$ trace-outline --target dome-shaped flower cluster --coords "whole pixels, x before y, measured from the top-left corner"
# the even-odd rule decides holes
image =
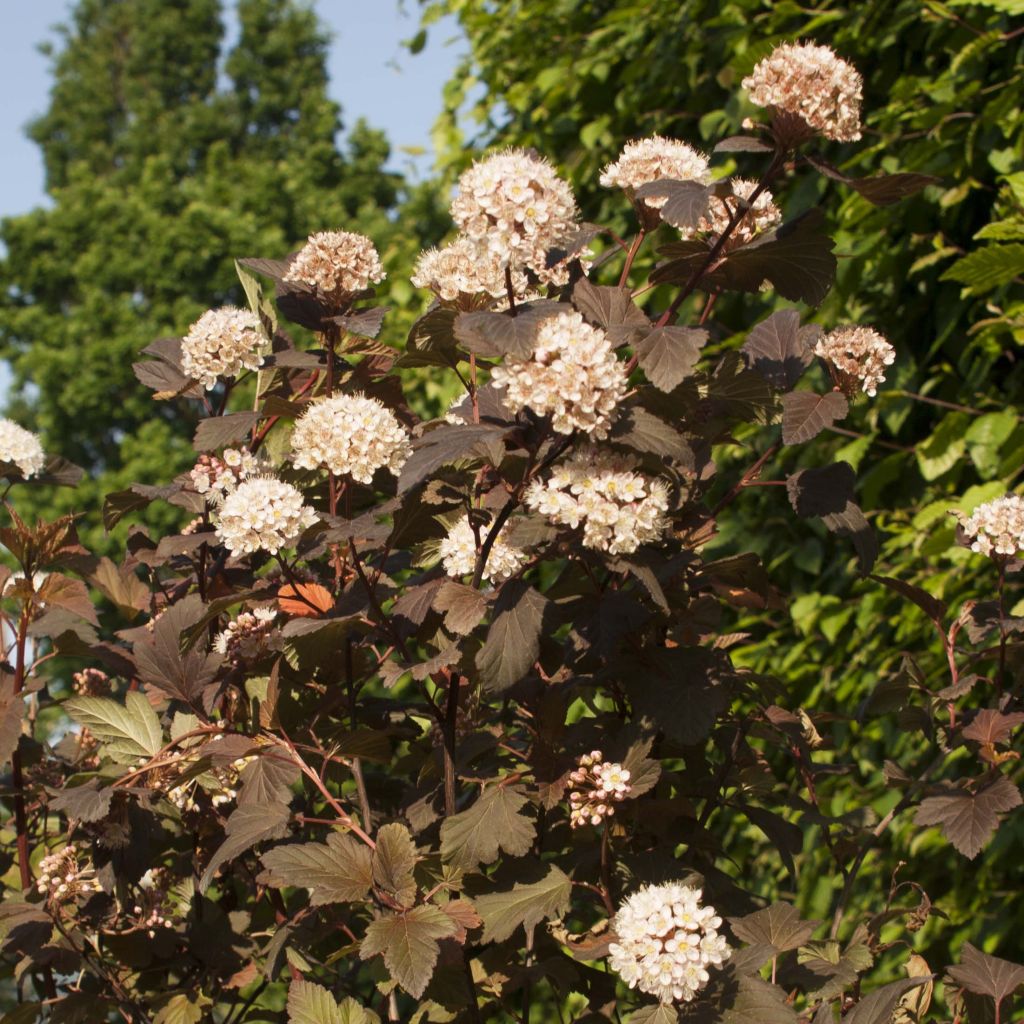
[[[377,400],[357,392],[321,398],[311,403],[297,421],[291,438],[292,462],[297,468],[312,469],[324,468],[338,475],[350,475],[359,483],[370,484],[377,469],[385,466],[396,476],[411,452],[408,433],[391,410]]]
[[[619,402],[626,391],[627,373],[624,365],[618,360],[605,331],[586,323],[579,313],[571,312],[547,318],[539,325],[532,358],[524,361],[510,359],[492,370],[492,383],[508,388],[504,400],[507,407],[515,411],[528,407],[538,414],[551,416],[554,429],[559,433],[570,434],[577,429],[601,438],[605,437]]]
[[[625,800],[631,791],[630,781],[631,773],[618,763],[604,761],[601,750],[596,750],[579,758],[578,767],[569,775],[570,824],[573,829],[589,824],[597,826],[607,817],[614,815],[613,803]]]
[[[200,382],[207,391],[215,387],[219,378],[235,378],[244,370],[258,370],[264,360],[259,350],[266,343],[259,320],[252,312],[232,307],[224,307],[207,311],[191,326],[183,339],[181,348],[183,373],[192,379]]]
[[[884,382],[885,367],[892,364],[895,359],[895,349],[881,334],[869,327],[850,325],[833,329],[818,340],[814,352],[829,364],[837,383],[845,393],[851,396],[859,389],[868,395],[874,397],[880,384]]]
[[[570,186],[559,176],[549,161],[520,149],[510,149],[475,162],[461,175],[450,212],[460,230],[481,249],[492,254],[501,264],[527,267],[540,274],[544,273],[547,252],[565,239],[576,228],[578,211]]]
[[[274,628],[275,609],[267,607],[260,607],[251,611],[243,611],[214,639],[213,649],[224,656],[227,661],[236,665],[259,656],[265,650],[267,638]]]
[[[199,456],[195,465],[190,472],[190,477],[193,487],[197,493],[210,496],[211,501],[218,502],[234,489],[240,481],[257,474],[268,472],[269,465],[246,449],[225,449],[221,457],[205,454]]]
[[[979,505],[969,517],[958,515],[962,532],[973,551],[986,555],[1013,556],[1024,549],[1024,499],[1014,493]]]
[[[110,680],[108,675],[100,669],[89,667],[72,674],[72,690],[76,695],[89,696],[107,695],[110,691]]]
[[[748,203],[758,183],[750,179],[734,178],[730,182],[733,194],[729,196],[710,196],[708,214],[692,229],[681,229],[680,234],[685,238],[692,238],[699,234],[721,235],[726,229],[734,213]],[[757,235],[779,224],[782,219],[781,211],[775,203],[771,191],[765,190],[757,195],[749,209],[745,210],[730,234],[725,249],[730,249],[749,242]]]
[[[586,447],[575,452],[557,466],[546,481],[535,480],[526,491],[525,498],[528,507],[546,516],[556,524],[583,529],[583,542],[586,546],[612,554],[629,554],[642,545],[660,540],[668,526],[669,489],[665,481],[648,477],[636,471],[637,462],[633,457]]]
[[[323,297],[340,308],[347,304],[355,294],[363,291],[372,283],[378,283],[386,277],[377,249],[369,238],[360,234],[343,231],[326,231],[310,235],[307,242],[294,258],[283,278],[287,282],[299,283],[318,290]]]
[[[91,865],[81,862],[78,848],[73,844],[69,844],[61,849],[42,858],[39,864],[39,872],[36,882],[36,888],[39,893],[46,895],[48,900],[59,903],[70,902],[78,896],[102,891]]]
[[[710,979],[709,968],[722,965],[731,955],[732,951],[725,938],[717,932],[723,922],[712,906],[701,906],[702,891],[678,882],[643,887],[627,899],[613,919],[612,926],[616,939],[609,947],[609,965],[629,986],[656,997],[663,1003],[691,1001]]]
[[[42,445],[38,436],[9,419],[0,418],[0,461],[15,465],[25,478],[31,477],[43,469],[45,462],[45,456]]]
[[[449,576],[461,577],[475,572],[477,556],[476,539],[468,519],[460,519],[449,531],[447,535],[441,542],[439,551],[444,569]],[[528,560],[529,556],[525,551],[507,542],[507,527],[503,527],[499,532],[490,550],[482,579],[492,582],[502,582],[515,574]],[[481,543],[488,533],[488,526],[481,529]]]
[[[855,68],[838,57],[830,47],[805,43],[791,44],[787,43],[778,46],[755,66],[751,74],[741,82],[756,105],[799,119],[811,130],[835,141],[855,141],[861,138],[861,109],[863,80]]]
[[[313,509],[303,503],[303,495],[293,486],[272,476],[257,476],[244,481],[226,497],[220,508],[216,533],[220,541],[236,556],[262,550],[275,554],[282,548],[292,545],[305,530],[318,520]]]
[[[708,178],[708,157],[683,142],[656,135],[627,143],[617,160],[604,168],[599,179],[601,185],[607,188],[617,187],[623,189],[632,198],[633,194],[641,185],[660,180],[694,181],[706,183]],[[651,209],[661,209],[667,201],[667,196],[650,196],[641,201]]]
[[[495,253],[483,249],[467,236],[460,236],[442,248],[431,248],[420,253],[411,281],[414,286],[432,290],[442,302],[460,304],[464,309],[490,305],[492,300],[505,297],[507,293],[505,271],[501,261]],[[528,289],[528,282],[522,270],[512,267],[513,292],[517,299],[524,298]]]

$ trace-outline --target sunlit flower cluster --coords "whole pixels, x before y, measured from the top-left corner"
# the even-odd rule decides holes
[[[267,638],[273,630],[276,613],[273,608],[262,607],[249,611],[243,611],[214,639],[213,648],[232,664],[237,664],[256,658],[265,650]]]
[[[292,261],[282,280],[299,283],[318,290],[323,297],[340,308],[349,302],[354,295],[383,280],[386,276],[377,250],[371,240],[364,235],[343,231],[326,231],[313,234]]]
[[[815,132],[835,141],[854,141],[861,138],[861,109],[863,80],[855,68],[838,57],[830,47],[804,43],[786,43],[778,46],[754,67],[752,74],[742,80],[742,85],[756,105],[799,119]]]
[[[89,667],[76,672],[72,676],[72,690],[76,695],[89,696],[97,696],[109,693],[110,687],[110,681],[108,675],[99,669]]]
[[[15,465],[24,478],[30,478],[42,470],[45,463],[45,454],[38,436],[9,419],[0,418],[0,461]]]
[[[849,325],[834,329],[819,339],[815,347],[815,354],[824,359],[829,365],[838,384],[846,394],[851,395],[859,389],[871,397],[875,396],[879,385],[884,382],[885,367],[892,364],[895,359],[895,349],[884,337],[872,328],[854,325]]]
[[[663,1003],[691,1001],[710,979],[710,968],[722,965],[732,954],[726,938],[717,932],[723,922],[712,906],[701,906],[702,891],[676,882],[643,887],[627,899],[613,919],[612,926],[616,939],[609,947],[609,965],[629,986],[656,997]]]
[[[220,377],[235,378],[244,370],[258,370],[263,360],[260,350],[266,342],[258,319],[252,312],[232,307],[224,307],[205,312],[189,329],[182,341],[182,369],[185,375],[201,383],[206,390],[214,389]]]
[[[455,303],[465,308],[491,304],[490,300],[506,297],[507,291],[505,272],[502,262],[494,252],[483,249],[467,236],[460,236],[442,248],[431,248],[420,253],[411,281],[417,287],[431,289],[442,302]],[[521,269],[513,267],[511,272],[514,296],[519,299],[526,295],[528,287],[526,276]]]
[[[450,576],[459,577],[471,574],[475,571],[477,556],[476,538],[468,519],[460,519],[449,531],[440,546],[440,554],[445,571]],[[504,526],[499,532],[489,553],[482,579],[493,582],[502,582],[516,574],[528,560],[529,556],[525,551],[507,542],[507,530]],[[481,528],[481,543],[487,534],[488,527]]]
[[[291,438],[292,461],[296,467],[307,469],[326,469],[338,475],[350,475],[359,483],[370,484],[377,469],[385,466],[396,476],[411,452],[408,433],[391,410],[377,400],[358,393],[338,394],[313,401],[297,421]]]
[[[36,888],[38,892],[45,895],[49,901],[60,903],[70,902],[78,896],[101,891],[101,887],[90,864],[82,860],[75,844],[69,844],[61,849],[42,858],[39,864]]]
[[[669,505],[669,489],[665,481],[648,477],[636,471],[637,461],[629,456],[590,448],[577,450],[554,469],[547,480],[535,480],[526,491],[525,500],[530,508],[546,516],[555,523],[575,529],[583,527],[583,545],[612,554],[629,554],[643,544],[659,541],[668,527],[666,515]]]
[[[170,929],[174,927],[174,909],[169,905],[167,892],[169,881],[166,872],[161,869],[150,869],[143,875],[138,884],[141,890],[140,901],[132,906],[132,912],[135,918],[134,930],[145,930],[149,938],[154,938],[158,928]]]
[[[695,181],[706,184],[708,177],[708,157],[683,142],[656,135],[627,143],[617,160],[605,167],[600,176],[600,184],[606,188],[619,187],[631,197],[641,185],[660,180]],[[641,200],[647,207],[657,210],[665,205],[668,197],[652,196]]]
[[[596,750],[579,758],[577,769],[569,774],[570,826],[574,828],[590,825],[598,826],[606,817],[614,815],[614,804],[627,798],[631,791],[630,778],[631,773],[618,763],[604,761],[601,750]]]
[[[303,495],[293,486],[272,476],[257,476],[244,481],[227,496],[220,507],[216,532],[219,539],[235,556],[262,550],[275,555],[282,548],[292,545],[305,530],[318,520],[313,509],[303,503]]]
[[[544,277],[547,251],[558,245],[574,230],[579,215],[569,183],[559,177],[549,161],[520,149],[510,149],[475,162],[461,175],[451,209],[452,216],[460,230],[482,250],[493,255],[503,265],[527,267]]]
[[[958,515],[962,531],[972,550],[985,555],[1014,556],[1024,549],[1024,498],[1013,493],[978,506],[969,517]]]
[[[746,206],[758,183],[750,179],[734,178],[730,182],[733,194],[729,196],[710,196],[708,214],[693,229],[681,229],[681,235],[685,238],[691,238],[699,234],[720,235],[725,232],[734,214]],[[782,219],[781,211],[775,203],[771,192],[766,189],[759,193],[750,207],[743,212],[729,236],[727,249],[750,242],[756,235],[777,225]]]
[[[526,361],[510,359],[492,370],[492,380],[496,386],[506,386],[505,404],[513,411],[528,407],[538,414],[551,416],[554,430],[567,435],[578,429],[600,438],[605,437],[617,406],[626,390],[627,374],[625,367],[618,359],[605,332],[586,323],[580,313],[559,313],[543,321],[538,329],[532,358]]]
[[[210,496],[213,501],[220,501],[237,486],[240,481],[248,477],[268,470],[269,466],[257,456],[244,449],[230,449],[225,449],[221,457],[205,454],[199,456],[194,467],[190,472],[190,478],[194,489],[197,493]]]

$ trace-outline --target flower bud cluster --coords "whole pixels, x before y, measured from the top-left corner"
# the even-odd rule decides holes
[[[86,668],[72,674],[72,690],[76,695],[89,696],[96,696],[108,694],[110,690],[110,683],[109,676],[100,669],[92,668]]]
[[[299,283],[316,289],[335,306],[343,307],[358,293],[364,291],[370,284],[382,281],[386,276],[377,250],[370,239],[360,234],[343,231],[325,231],[311,235],[301,250],[296,254],[283,278],[287,282]]]
[[[868,395],[874,397],[880,384],[884,382],[885,367],[895,362],[895,349],[881,334],[869,327],[849,325],[834,329],[818,340],[814,352],[827,362],[837,383],[846,394],[851,397],[859,389]]]
[[[589,824],[597,826],[607,817],[614,815],[614,803],[623,801],[631,793],[630,772],[617,763],[604,761],[601,750],[596,750],[579,758],[577,769],[569,775],[570,824],[573,829]]]
[[[42,470],[45,463],[45,454],[39,437],[9,419],[0,418],[0,461],[16,465],[24,478],[30,478]]]
[[[461,175],[450,213],[459,228],[482,252],[491,254],[501,265],[528,268],[543,278],[552,276],[546,266],[547,252],[564,241],[577,225],[578,211],[570,186],[558,176],[550,162],[521,149],[509,149],[476,162]]]
[[[271,476],[256,476],[244,481],[226,497],[220,507],[216,532],[219,539],[236,556],[262,550],[273,554],[294,543],[305,530],[318,520],[313,509],[303,503],[303,496],[294,486]]]
[[[220,457],[203,453],[199,456],[195,465],[189,474],[193,487],[197,493],[204,495],[209,494],[212,501],[216,502],[220,501],[237,486],[240,481],[261,472],[266,472],[268,466],[259,457],[244,449],[227,448]]]
[[[460,519],[449,531],[440,546],[440,554],[445,571],[449,576],[460,577],[472,574],[475,570],[477,555],[476,537],[468,519]],[[503,582],[517,573],[528,560],[529,554],[507,541],[507,528],[503,527],[498,533],[489,553],[482,579],[491,582]],[[481,528],[481,543],[489,530],[489,525]]]
[[[478,308],[492,304],[489,300],[505,298],[507,291],[505,270],[501,260],[496,253],[482,248],[471,238],[461,235],[441,249],[432,248],[420,253],[411,281],[415,287],[431,289],[443,303],[455,304],[464,309]],[[525,297],[528,289],[528,281],[522,269],[513,268],[511,272],[514,296],[518,299]]]
[[[233,378],[239,376],[243,370],[258,370],[262,364],[263,358],[259,351],[265,341],[259,320],[253,313],[232,306],[206,311],[189,329],[182,341],[182,369],[185,375],[201,383],[206,390],[214,389],[220,377]]]
[[[411,452],[408,433],[391,410],[375,399],[357,392],[321,398],[311,403],[296,422],[291,439],[292,461],[296,467],[306,469],[326,469],[337,475],[349,475],[360,483],[371,484],[376,470],[385,467],[396,476]]]
[[[605,437],[618,405],[626,391],[628,375],[624,364],[619,361],[605,332],[586,323],[580,313],[570,312],[547,318],[539,325],[532,358],[525,360],[508,359],[491,371],[494,385],[507,388],[504,400],[507,407],[515,411],[528,407],[539,415],[552,417],[552,427],[559,433],[569,434],[578,429],[599,438]]]
[[[791,44],[786,43],[778,46],[755,66],[751,74],[741,81],[755,105],[771,109],[776,114],[799,119],[810,134],[817,133],[836,141],[855,141],[861,138],[861,109],[863,80],[854,67],[836,56],[830,47],[805,43]]]
[[[50,901],[58,903],[69,903],[79,896],[101,891],[101,887],[95,876],[91,865],[80,861],[78,848],[73,844],[68,845],[46,856],[40,861],[36,889]]]
[[[636,471],[637,460],[629,456],[590,447],[578,450],[557,466],[546,481],[535,480],[526,491],[525,500],[528,507],[546,516],[555,523],[575,529],[583,526],[583,545],[612,554],[629,554],[643,544],[658,541],[668,528],[669,489],[665,481],[648,477]]]
[[[638,187],[659,180],[695,181],[706,185],[708,178],[708,157],[683,142],[656,135],[627,143],[617,160],[604,168],[599,179],[601,185],[607,188],[617,187],[623,189],[632,200]],[[653,210],[661,209],[668,200],[668,196],[653,196],[642,199],[642,204]]]
[[[627,899],[613,919],[612,926],[616,939],[609,947],[609,964],[629,986],[654,996],[663,1003],[691,1001],[710,979],[709,968],[722,965],[731,955],[732,951],[725,938],[717,932],[723,922],[712,906],[701,906],[702,891],[679,883],[667,883],[643,887]]]
[[[235,665],[257,658],[265,651],[267,637],[273,632],[276,613],[274,609],[269,607],[263,607],[248,611],[243,611],[214,639],[213,649],[225,657],[228,662]]]
[[[979,505],[969,517],[957,514],[962,531],[972,550],[981,554],[1012,557],[1024,549],[1024,499],[1014,493]]]

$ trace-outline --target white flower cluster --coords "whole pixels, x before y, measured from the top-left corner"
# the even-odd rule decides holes
[[[734,178],[730,181],[733,195],[725,197],[711,196],[707,215],[694,228],[681,230],[682,237],[691,238],[699,234],[721,235],[726,229],[735,211],[747,204],[758,183],[750,179]],[[753,203],[742,215],[730,235],[726,245],[726,249],[747,243],[760,233],[780,223],[782,219],[781,211],[775,203],[771,192],[767,189],[758,194]]]
[[[477,557],[476,539],[468,519],[460,519],[449,531],[440,546],[440,554],[445,571],[449,576],[460,577],[474,573]],[[513,576],[528,560],[529,556],[525,551],[507,542],[507,528],[503,527],[499,532],[491,548],[482,578],[491,582],[502,582]],[[486,536],[488,528],[482,527],[481,540]]]
[[[211,500],[217,502],[223,500],[240,482],[248,477],[269,470],[269,465],[247,450],[229,448],[224,451],[221,457],[206,454],[200,455],[194,467],[190,472],[190,478],[195,492],[205,495],[209,493]]]
[[[154,938],[157,928],[171,928],[175,925],[172,919],[175,915],[173,908],[168,905],[167,889],[169,881],[165,872],[160,868],[148,870],[139,880],[138,884],[143,893],[141,902],[133,905],[132,912],[136,919],[136,924],[132,930],[145,930],[149,938]]]
[[[442,302],[457,303],[466,308],[491,305],[491,300],[505,297],[507,293],[504,266],[495,253],[482,248],[468,236],[460,236],[442,248],[431,248],[420,253],[411,281],[414,286],[432,290]],[[521,299],[526,296],[528,288],[527,278],[521,269],[512,267],[513,292],[516,298]]]
[[[356,294],[364,290],[372,283],[378,283],[386,277],[377,249],[371,240],[364,235],[343,231],[326,231],[313,234],[292,261],[284,277],[283,281],[300,283],[316,289],[332,303],[342,307]]]
[[[104,695],[110,692],[110,683],[109,676],[101,670],[94,668],[86,668],[76,672],[72,676],[72,689],[75,694],[86,696],[95,696]]]
[[[557,271],[553,274],[545,265],[547,251],[560,244],[577,227],[578,211],[570,186],[559,177],[549,161],[520,149],[509,149],[476,162],[461,175],[450,212],[460,230],[481,250],[491,254],[501,264],[529,268],[544,280],[561,275]]]
[[[570,825],[574,829],[588,824],[597,826],[607,817],[614,815],[613,803],[623,801],[631,792],[630,779],[631,773],[620,764],[604,761],[601,750],[596,750],[579,758],[577,769],[569,774]]]
[[[540,415],[551,415],[553,428],[560,433],[569,434],[578,429],[599,438],[605,437],[617,406],[626,390],[628,376],[624,364],[619,361],[605,332],[586,323],[579,313],[571,312],[547,318],[539,325],[532,358],[524,361],[510,359],[492,370],[492,383],[508,388],[504,400],[507,407],[515,411],[527,407]]]
[[[613,919],[612,926],[616,939],[609,947],[609,964],[629,986],[656,997],[663,1003],[691,1001],[710,979],[709,967],[722,965],[732,954],[726,938],[718,933],[722,920],[711,906],[701,906],[702,891],[679,883],[667,883],[643,887],[627,899]]]
[[[263,550],[275,555],[281,548],[291,545],[309,527],[318,520],[313,509],[303,503],[303,495],[293,486],[272,476],[257,476],[244,481],[226,497],[220,508],[216,535],[235,556]]]
[[[39,864],[39,875],[36,882],[36,888],[39,893],[46,895],[48,900],[56,902],[69,902],[79,895],[85,895],[102,890],[99,882],[95,879],[92,867],[87,864],[83,866],[80,862],[77,847],[73,844],[69,844],[61,849],[42,858]]]
[[[265,648],[267,636],[273,631],[276,614],[275,609],[268,607],[261,607],[250,611],[243,611],[218,634],[213,643],[214,650],[223,655],[230,662],[236,665],[259,656]]]
[[[854,67],[836,56],[832,48],[807,43],[787,44],[778,45],[768,57],[760,61],[742,84],[756,105],[797,118],[815,132],[835,141],[855,141],[861,138],[861,110],[863,79]]]
[[[892,364],[895,359],[895,349],[881,334],[869,327],[850,325],[834,329],[819,339],[815,347],[815,354],[824,359],[832,369],[837,382],[844,392],[851,395],[859,388],[872,397],[876,396],[878,386],[885,381],[885,367]]]
[[[231,307],[206,311],[189,329],[182,341],[182,369],[185,375],[201,383],[206,390],[214,389],[220,377],[236,377],[244,370],[258,370],[264,360],[259,351],[265,341],[259,320],[252,312]]]
[[[350,475],[359,483],[370,484],[377,469],[385,466],[396,476],[411,452],[408,433],[391,410],[377,400],[357,392],[321,398],[311,403],[296,422],[291,439],[293,465],[299,468],[310,469],[324,468],[338,475]]]
[[[625,190],[630,197],[641,185],[665,179],[706,183],[708,179],[708,157],[683,142],[656,135],[627,143],[617,160],[604,168],[599,179],[601,185],[607,188],[617,187]],[[652,210],[661,209],[668,200],[666,196],[651,196],[641,201]]]
[[[526,491],[525,500],[530,508],[546,516],[555,523],[575,529],[583,526],[583,542],[586,546],[612,554],[629,554],[643,544],[660,540],[668,526],[669,489],[666,481],[649,478],[636,471],[637,461],[629,456],[585,447],[575,452],[557,466],[546,481],[534,480]]]
[[[979,505],[969,517],[958,515],[961,528],[973,551],[986,555],[1014,556],[1024,548],[1024,499],[1014,493]]]
[[[241,771],[252,758],[239,758],[229,766],[214,768],[200,776],[191,776],[167,790],[166,797],[183,813],[203,811],[206,799],[214,807],[221,807],[229,804],[237,798]]]
[[[0,461],[16,465],[23,476],[28,478],[38,473],[45,465],[45,456],[39,437],[9,419],[0,418]]]

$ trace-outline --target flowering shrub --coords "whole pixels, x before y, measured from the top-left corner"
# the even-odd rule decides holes
[[[940,689],[907,671],[935,723],[928,763],[887,767],[894,792],[884,815],[821,802],[821,773],[849,770],[822,736],[830,723],[786,702],[785,683],[745,669],[735,615],[780,605],[765,568],[749,552],[709,559],[704,549],[748,488],[779,484],[779,509],[822,523],[870,574],[878,551],[848,464],[807,465],[768,480],[779,453],[812,442],[878,389],[895,354],[875,330],[852,324],[823,336],[790,305],[753,324],[738,350],[714,329],[714,302],[728,290],[817,305],[829,290],[837,262],[818,210],[784,219],[772,196],[790,175],[835,170],[799,147],[860,134],[857,72],[820,48],[782,47],[754,71],[749,84],[770,120],[718,148],[764,162],[756,180],[719,175],[703,157],[661,139],[631,144],[604,177],[634,205],[640,228],[630,242],[578,221],[571,189],[541,157],[513,150],[479,160],[461,179],[451,214],[462,233],[446,253],[422,256],[414,279],[436,297],[399,352],[369,288],[383,273],[370,240],[344,232],[322,232],[290,259],[241,259],[240,278],[253,308],[148,350],[165,366],[157,400],[203,401],[195,468],[162,487],[135,485],[106,499],[108,527],[155,500],[180,507],[187,522],[173,537],[132,532],[123,564],[91,558],[77,543],[71,519],[30,527],[14,513],[0,536],[22,574],[4,577],[3,756],[11,762],[10,888],[0,906],[4,956],[17,967],[22,1019],[243,1022],[571,1020],[751,1024],[919,1019],[929,1011],[936,971],[906,950],[937,913],[919,885],[894,879],[867,920],[850,909],[874,844],[904,811],[973,859],[1020,800],[1009,741],[1020,722],[1018,632],[1004,598],[1022,538],[1018,498],[961,517],[962,542],[993,561],[996,600],[950,611],[922,589],[876,575],[933,620],[952,678]],[[947,976],[944,999],[955,1020],[1004,1020],[1024,968],[966,946]],[[768,837],[759,852],[793,875],[829,856],[830,922],[804,920],[779,883],[755,886],[725,840],[750,828]],[[422,421],[405,401],[399,371],[413,366],[453,375],[465,392],[444,418]],[[930,182],[915,174],[843,180],[875,203],[888,204]],[[720,481],[715,459],[757,426],[756,448],[737,477]],[[4,466],[10,483],[71,482],[70,466],[31,476],[12,455]],[[635,257],[650,238],[662,257],[648,281],[632,281]],[[104,636],[87,582],[128,625]],[[265,297],[257,276],[274,281],[276,302]],[[63,723],[41,744],[27,734]],[[910,977],[885,979],[900,962]]]

